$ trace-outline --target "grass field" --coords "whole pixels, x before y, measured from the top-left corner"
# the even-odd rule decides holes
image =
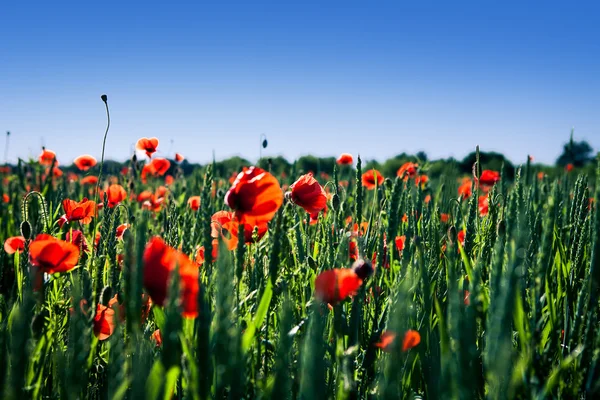
[[[219,174],[213,164],[183,176],[181,154],[169,161],[154,154],[161,141],[142,138],[137,145],[147,156],[128,162],[121,174],[100,174],[102,161],[83,156],[77,159],[78,174],[63,172],[57,164],[61,155],[45,149],[38,159],[2,169],[0,238],[5,246],[0,252],[0,398],[113,399],[211,398],[334,399],[376,398],[389,399],[491,399],[600,398],[599,286],[600,282],[600,170],[589,176],[567,168],[541,174],[527,161],[511,180],[475,161],[472,174],[462,175],[450,170],[429,179],[427,163],[404,164],[393,177],[363,167],[357,155],[340,156],[331,176],[295,168],[276,174],[255,166]]]

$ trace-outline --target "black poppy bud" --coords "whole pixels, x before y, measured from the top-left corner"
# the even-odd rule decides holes
[[[217,192],[217,197],[220,198],[224,196],[224,191],[222,189],[218,189]]]
[[[352,266],[352,270],[356,273],[357,276],[363,280],[364,280],[372,275],[374,271],[374,269],[371,262],[363,259],[359,259],[354,262]]]
[[[497,229],[497,233],[500,238],[502,238],[505,236],[506,232],[506,224],[504,220],[502,220],[498,222]]]
[[[133,163],[137,162],[137,155],[134,153],[132,157],[132,161]]]
[[[24,240],[29,240],[31,237],[31,226],[28,221],[23,221],[20,226],[21,235],[26,239]]]
[[[107,96],[106,94],[102,94],[101,96],[101,100],[106,103],[107,101]]]
[[[112,297],[112,290],[110,286],[105,286],[102,290],[100,297],[101,300],[101,304],[106,305],[108,305],[109,302],[111,297]]]
[[[336,193],[335,193],[332,198],[332,206],[333,210],[337,212],[340,208],[340,199],[338,194]]]
[[[447,234],[448,238],[450,244],[455,244],[457,241],[457,232],[455,226],[451,226],[448,230]]]
[[[267,138],[266,140],[265,138],[262,142],[262,146],[263,148],[267,148],[268,144]]]

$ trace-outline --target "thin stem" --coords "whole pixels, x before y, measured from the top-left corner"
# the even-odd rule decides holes
[[[103,167],[105,151],[105,147],[107,136],[110,126],[110,115],[106,95],[102,95],[101,98],[105,104],[107,119],[107,124],[104,136],[101,157],[100,170],[98,176],[98,180],[96,186],[96,191],[94,199],[95,199],[96,207],[98,207],[98,200]],[[94,230],[92,239],[94,240],[96,236],[97,228],[97,222],[94,226]],[[97,249],[94,249],[92,256],[91,265],[93,265],[94,258],[97,252]]]

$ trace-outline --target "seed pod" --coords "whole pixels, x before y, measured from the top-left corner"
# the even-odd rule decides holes
[[[356,273],[357,276],[363,280],[364,280],[372,275],[374,271],[374,269],[371,262],[367,260],[361,259],[359,259],[354,262],[352,266],[352,270]]]
[[[25,239],[25,240],[29,240],[31,237],[31,226],[28,221],[23,221],[20,226],[20,230],[21,234]]]

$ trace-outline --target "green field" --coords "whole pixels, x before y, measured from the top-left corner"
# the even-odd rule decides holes
[[[137,147],[148,154],[120,165],[84,157],[65,169],[58,152],[43,151],[39,158],[1,168],[0,238],[4,245],[0,253],[0,397],[6,399],[226,399],[366,399],[491,399],[600,398],[600,211],[600,171],[594,162],[583,168],[539,166],[529,160],[515,167],[475,152],[469,162],[432,162],[409,156],[379,164],[362,162],[356,153],[351,160],[308,157],[293,163],[264,158],[254,167],[240,158],[194,167],[178,156],[170,160],[153,154],[160,141],[140,140]]]

